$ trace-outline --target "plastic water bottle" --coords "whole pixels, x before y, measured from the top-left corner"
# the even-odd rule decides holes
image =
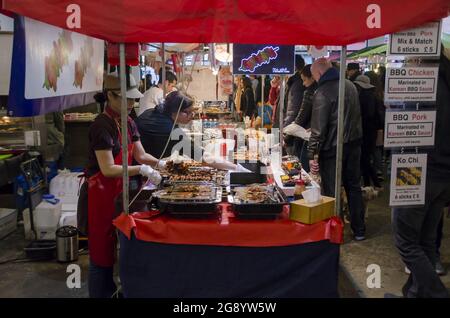
[[[36,232],[38,240],[53,240],[56,238],[55,233],[58,227],[61,216],[62,202],[53,195],[49,194],[43,196],[43,201],[37,206],[33,212],[34,225]]]

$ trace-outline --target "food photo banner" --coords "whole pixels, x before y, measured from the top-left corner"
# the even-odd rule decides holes
[[[95,92],[102,90],[103,82],[104,52],[104,41],[52,26],[28,18],[16,17],[10,90],[8,104],[8,115],[16,117],[34,116],[92,103]]]
[[[233,47],[233,74],[250,75],[276,75],[293,74],[295,71],[295,47],[288,45],[262,45],[240,44],[235,44]]]

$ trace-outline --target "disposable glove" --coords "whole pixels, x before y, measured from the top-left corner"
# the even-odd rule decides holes
[[[150,167],[150,166],[144,164],[140,166],[140,174],[145,177],[147,177],[150,181],[152,183],[155,185],[159,185],[162,179],[161,176],[158,171],[155,170]]]

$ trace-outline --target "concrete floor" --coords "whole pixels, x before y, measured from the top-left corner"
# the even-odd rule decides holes
[[[361,297],[380,298],[384,297],[384,293],[392,293],[397,295],[401,295],[401,290],[408,277],[404,270],[405,267],[394,244],[391,223],[391,210],[388,206],[389,198],[389,192],[385,191],[376,199],[370,202],[368,217],[366,220],[367,233],[367,241],[359,242],[352,241],[351,233],[349,224],[346,224],[346,229],[344,238],[345,242],[341,249],[341,265],[343,272],[347,274]],[[444,218],[444,236],[441,248],[442,261],[447,269],[449,269],[450,257],[450,218]],[[380,266],[381,272],[381,288],[367,288],[367,279],[371,273],[367,273],[367,267],[372,264],[376,264]],[[450,289],[450,274],[440,277],[445,285]]]
[[[400,295],[402,287],[407,278],[404,268],[393,242],[390,219],[390,210],[387,205],[388,199],[388,193],[383,193],[380,197],[370,203],[369,214],[367,221],[367,240],[363,242],[352,242],[348,224],[346,225],[345,242],[341,249],[341,270],[339,276],[339,288],[341,297],[382,297],[387,292]],[[0,298],[25,297],[58,297],[65,298],[88,297],[87,284],[88,255],[84,254],[80,256],[77,263],[81,269],[81,289],[69,289],[66,284],[68,273],[66,273],[67,264],[60,264],[55,261],[35,262],[13,262],[2,264],[5,260],[25,258],[23,249],[26,245],[23,234],[23,228],[19,227],[17,231],[0,241]],[[366,284],[367,276],[366,269],[369,264],[378,264],[381,269],[381,288],[369,289]],[[442,246],[443,262],[448,267],[450,260],[450,219],[445,219],[444,231],[446,234]],[[450,287],[450,274],[442,278],[446,286]]]

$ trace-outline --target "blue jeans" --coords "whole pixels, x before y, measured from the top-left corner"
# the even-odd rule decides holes
[[[113,279],[113,267],[102,267],[97,265],[90,261],[89,268],[88,285],[90,298],[111,298],[117,289]]]
[[[398,208],[393,208],[393,229],[395,241],[398,250],[403,261],[411,273],[402,291],[404,296],[412,298],[421,297],[430,297],[434,298],[449,297],[448,292],[439,277],[435,271],[436,262],[438,258],[436,244],[439,225],[442,217],[443,209],[450,200],[450,181],[443,181],[437,180],[429,176],[426,185],[425,206]]]

